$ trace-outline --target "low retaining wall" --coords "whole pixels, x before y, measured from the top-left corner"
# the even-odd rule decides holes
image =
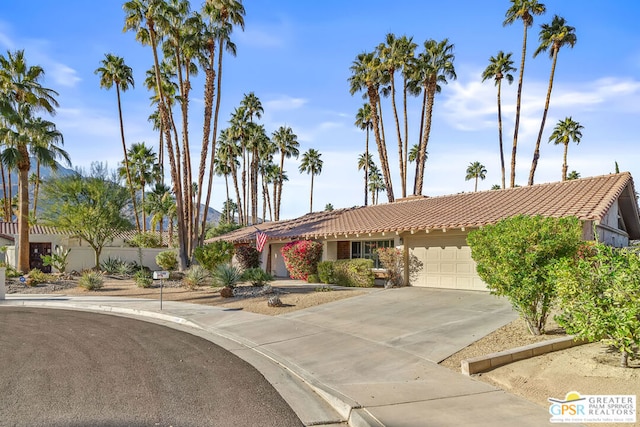
[[[513,362],[568,348],[579,345],[586,344],[588,340],[576,340],[573,335],[560,338],[548,340],[512,349],[464,360],[461,361],[461,370],[463,374],[469,375],[487,371]]]

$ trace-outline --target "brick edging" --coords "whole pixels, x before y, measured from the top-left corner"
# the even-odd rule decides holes
[[[576,339],[573,335],[544,341],[536,343],[486,355],[463,360],[461,362],[461,370],[463,374],[469,375],[487,371],[513,362],[568,348],[579,345],[586,344],[587,340]]]

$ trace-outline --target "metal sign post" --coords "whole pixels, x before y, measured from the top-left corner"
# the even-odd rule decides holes
[[[162,310],[163,298],[163,285],[164,279],[168,279],[169,277],[169,272],[167,271],[154,271],[153,274],[153,279],[156,280],[160,280],[160,310]]]

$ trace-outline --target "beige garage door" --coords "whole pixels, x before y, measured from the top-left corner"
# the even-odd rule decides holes
[[[417,286],[473,290],[487,290],[486,286],[476,273],[476,265],[471,256],[471,249],[466,245],[466,235],[447,235],[443,235],[411,236],[407,238],[410,251],[423,262],[423,268],[412,285]]]

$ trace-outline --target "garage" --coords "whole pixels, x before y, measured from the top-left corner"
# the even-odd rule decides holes
[[[486,285],[476,273],[476,265],[471,256],[471,250],[466,241],[466,234],[444,233],[440,231],[420,236],[408,236],[406,240],[410,253],[416,256],[423,264],[423,268],[412,285],[417,286],[456,289],[487,291]]]

